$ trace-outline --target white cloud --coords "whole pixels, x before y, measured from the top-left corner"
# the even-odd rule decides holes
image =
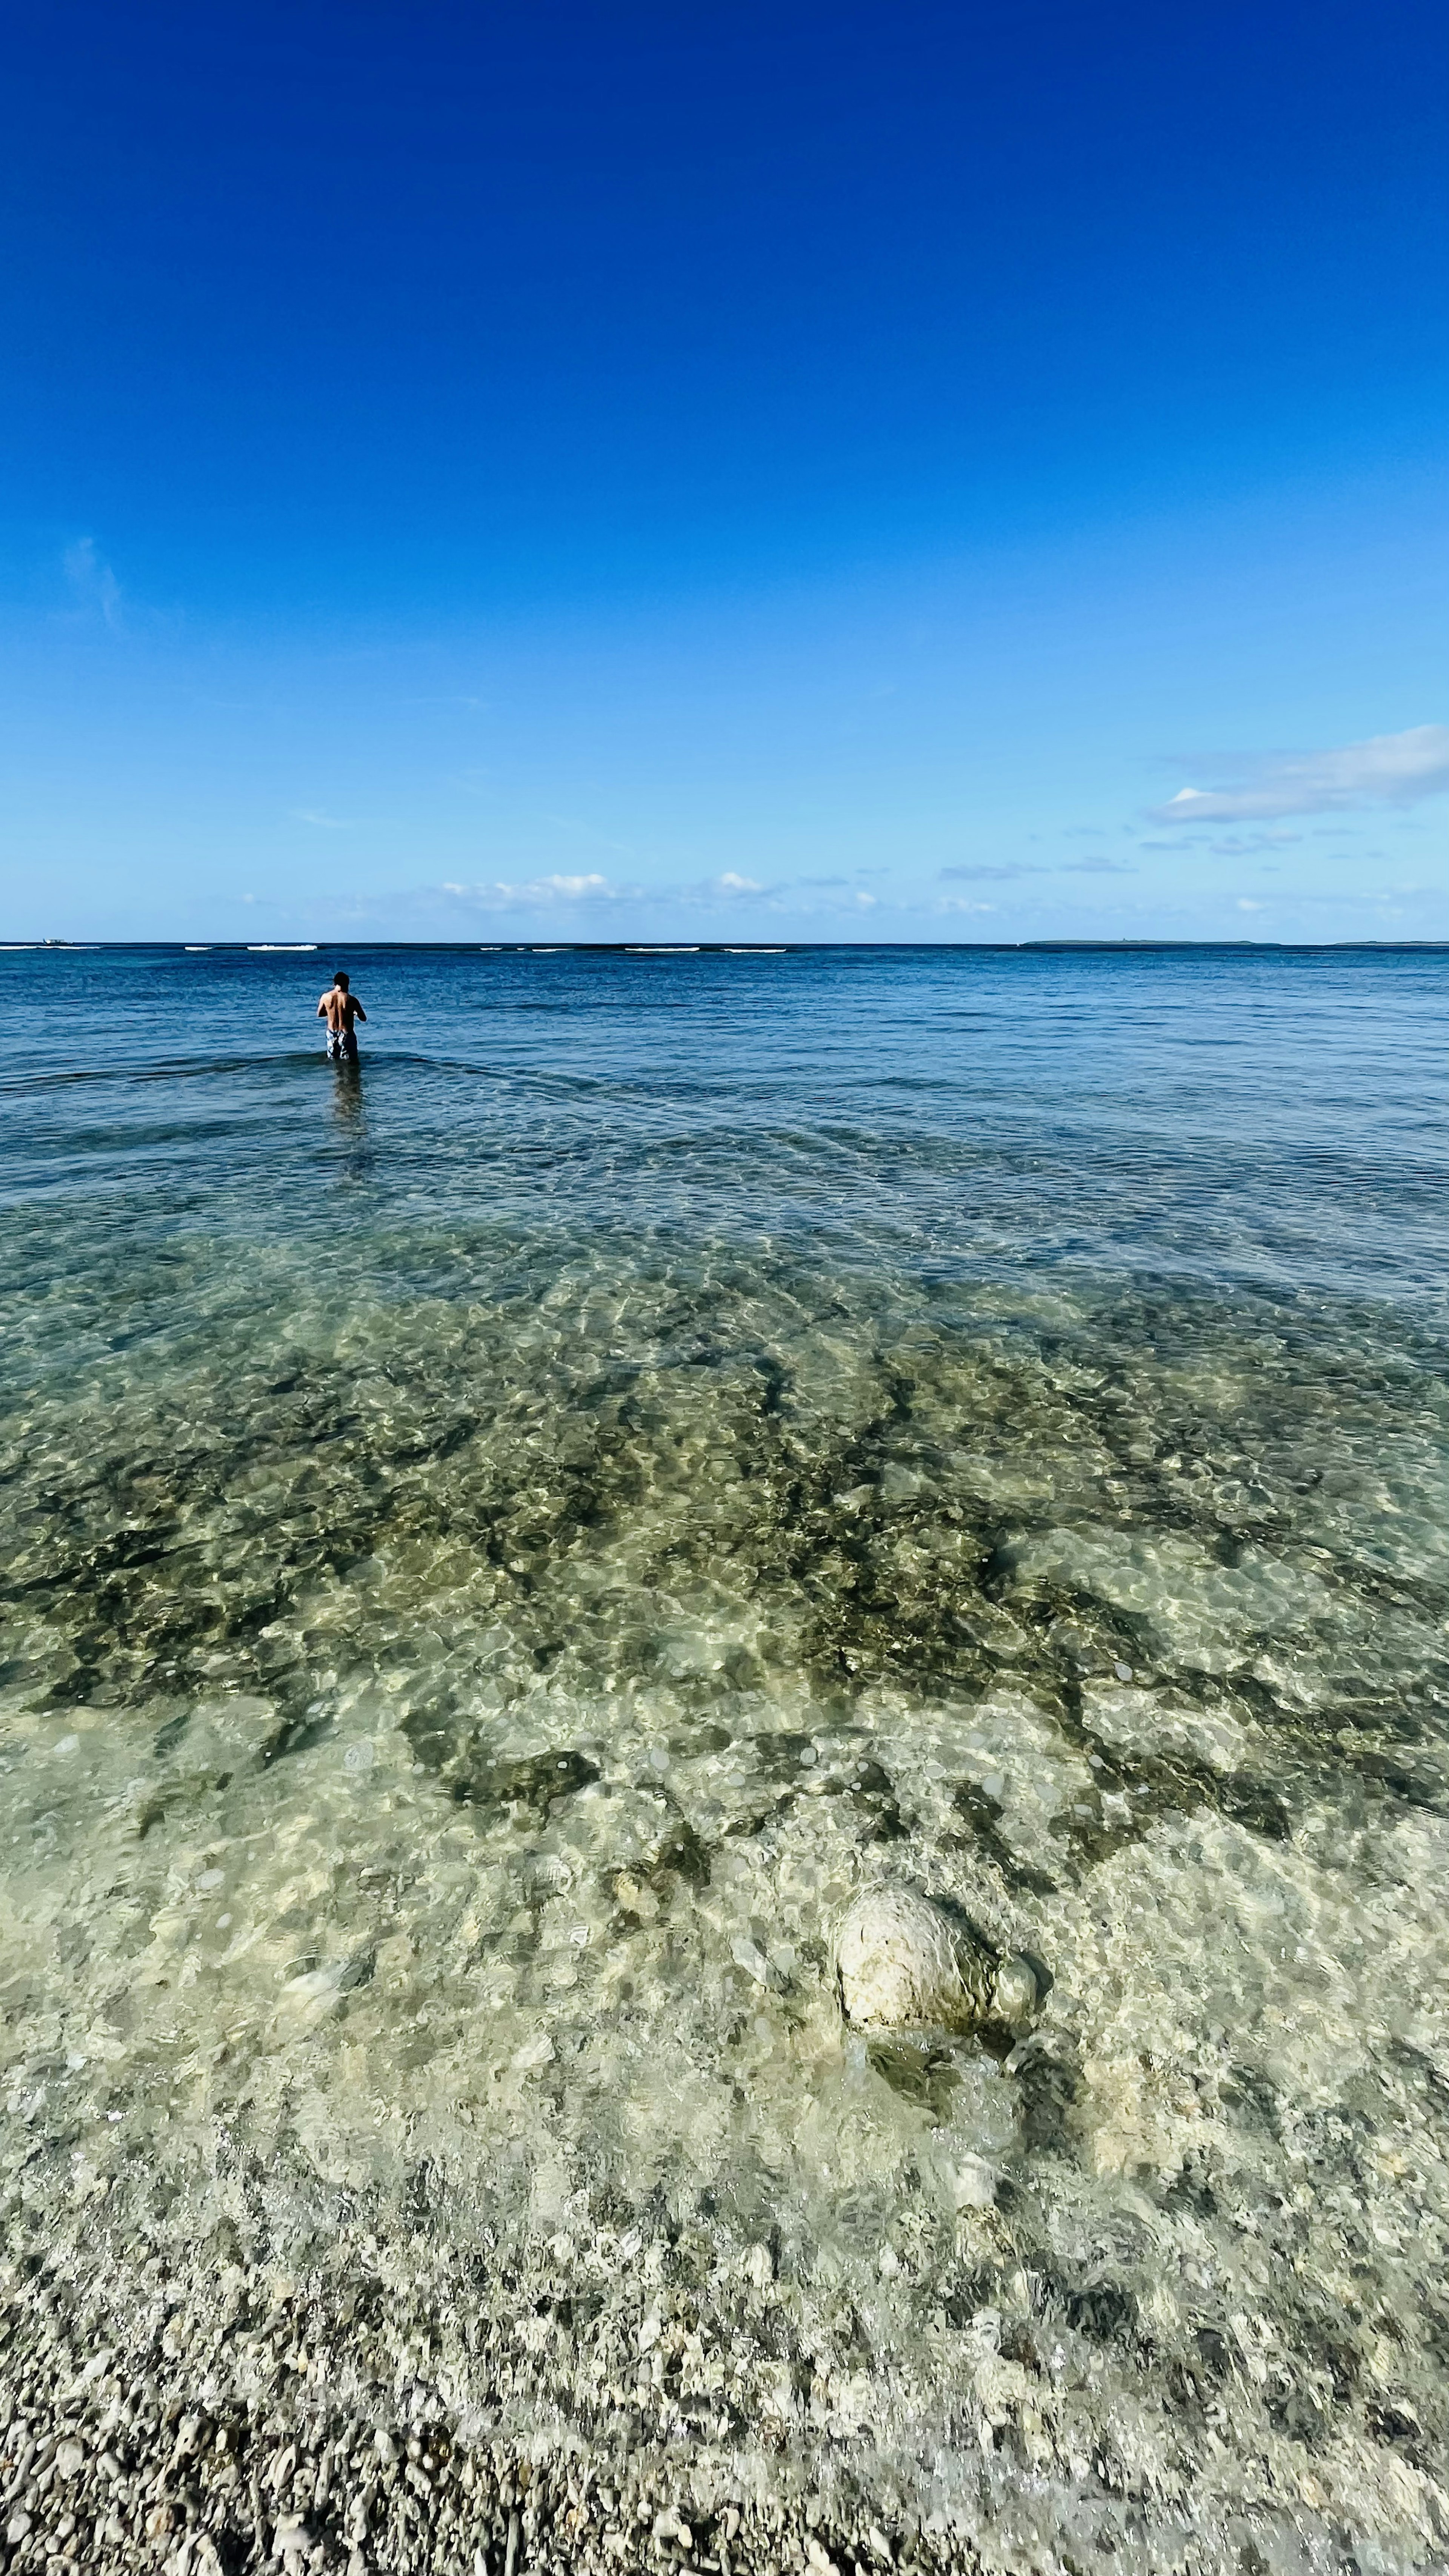
[[[62,559],[66,577],[81,607],[98,612],[108,626],[118,631],[122,624],[122,594],[119,582],[111,566],[99,555],[94,539],[86,536],[66,548]]]
[[[357,827],[350,821],[334,817],[323,811],[308,809],[292,809],[291,818],[317,828],[328,830],[348,830]]]
[[[520,882],[499,880],[469,884],[445,882],[437,890],[483,910],[504,910],[580,904],[610,903],[638,898],[641,890],[636,887],[619,888],[598,871],[578,874],[555,872]]]
[[[722,873],[715,882],[719,890],[728,894],[754,894],[765,891],[760,883],[732,871]]]
[[[1449,788],[1449,725],[1426,725],[1334,749],[1298,754],[1268,755],[1246,764],[1243,774],[1211,788],[1187,787],[1152,812],[1158,822],[1245,821],[1379,804],[1405,804]]]

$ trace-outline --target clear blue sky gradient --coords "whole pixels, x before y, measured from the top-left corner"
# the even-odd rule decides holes
[[[1444,662],[1448,20],[1438,0],[1215,0],[670,7],[131,0],[126,9],[62,0],[13,18],[0,135],[6,397],[0,417],[3,937],[1446,937]]]

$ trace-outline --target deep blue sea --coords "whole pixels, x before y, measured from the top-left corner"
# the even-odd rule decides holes
[[[480,2415],[702,2446],[783,2478],[845,2456],[932,2481],[1012,2565],[1045,2566],[1043,2532],[1195,2567],[1251,2522],[1255,2566],[1426,2565],[1445,2544],[1449,1818],[1449,951],[376,948],[306,952],[171,947],[0,952],[3,1639],[0,1643],[0,2213],[22,2240],[190,2265],[434,2262],[487,2309],[491,2379],[465,2380]],[[874,2026],[843,2011],[836,1936],[853,1905],[921,1898],[989,1957],[1033,1961],[1038,2009],[1009,2027]],[[341,964],[368,1014],[357,1068],[327,1064],[315,1002]],[[587,2361],[553,2294],[559,2273],[589,2287]],[[475,2350],[440,2289],[436,2335]]]

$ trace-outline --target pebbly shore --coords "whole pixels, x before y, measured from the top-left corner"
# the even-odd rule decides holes
[[[1090,2568],[1202,2576],[1385,2576],[1438,2563],[1432,2548],[1363,2536],[1274,2492],[1211,2481],[1198,2498],[1126,2489],[1103,2453],[1075,2479],[1029,2469],[988,2401],[970,2423],[863,2426],[845,2440],[812,2410],[809,2355],[783,2331],[787,2303],[765,2278],[752,2286],[754,2334],[677,2279],[623,2338],[594,2333],[582,2274],[557,2251],[520,2269],[418,2237],[355,2239],[290,2270],[273,2260],[188,2259],[175,2243],[125,2251],[79,2223],[63,2227],[64,2244],[14,2240],[0,2270],[0,2564],[9,2572],[73,2567],[104,2576],[219,2576],[332,2569],[350,2576],[525,2576],[525,2571],[704,2570],[704,2576],[967,2576],[1083,2576]],[[1000,2369],[1021,2379],[1031,2346],[1019,2333]],[[791,2420],[767,2396],[787,2380],[796,2387]]]
[[[641,2438],[597,2441],[559,2420],[523,2431],[518,2349],[504,2357],[496,2330],[441,2353],[431,2284],[383,2295],[378,2279],[296,2284],[255,2266],[182,2288],[155,2263],[82,2283],[74,2267],[39,2264],[8,2284],[0,2439],[0,2557],[8,2568],[165,2569],[181,2576],[256,2569],[434,2570],[440,2576],[520,2576],[521,2570],[698,2568],[722,2576],[800,2568],[830,2576],[889,2567],[976,2568],[977,2554],[940,2524],[841,2492],[829,2503],[786,2467],[763,2493],[759,2462],[744,2465],[717,2445],[667,2438],[657,2417]],[[491,2426],[476,2396],[492,2387]]]

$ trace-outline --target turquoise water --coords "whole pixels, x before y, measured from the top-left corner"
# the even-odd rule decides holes
[[[1246,2503],[1421,2555],[1444,2545],[1448,2060],[1443,1923],[1449,1896],[1449,1452],[1445,1437],[1449,953],[800,951],[765,954],[359,950],[346,959],[369,1015],[359,1072],[325,1065],[313,1009],[333,956],[156,950],[0,954],[4,1341],[0,2203],[14,2227],[271,2249],[288,2261],[355,2220],[588,2269],[651,2365],[702,2292],[755,2321],[749,2369],[671,2399],[696,2440],[877,2447],[987,2496]],[[1043,1966],[1046,2005],[1026,2042],[867,2041],[841,2023],[827,1951],[850,1895],[881,1880],[934,1894]]]

